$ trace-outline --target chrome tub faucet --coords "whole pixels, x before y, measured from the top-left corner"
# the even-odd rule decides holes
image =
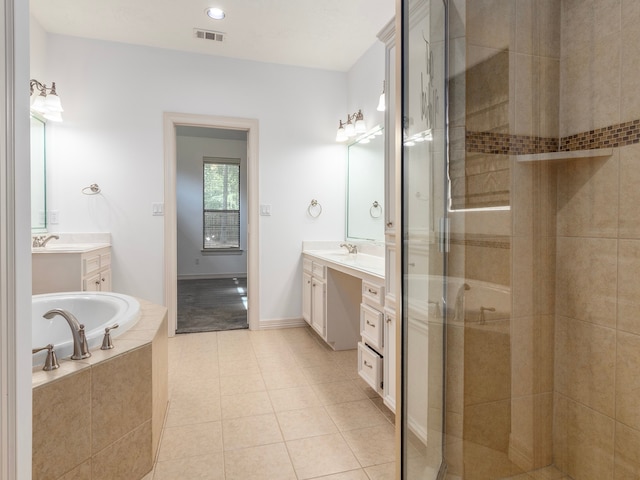
[[[43,317],[47,319],[51,319],[58,315],[62,316],[68,323],[72,333],[74,346],[74,352],[70,359],[74,360],[78,360],[90,357],[91,353],[89,352],[88,343],[85,334],[85,328],[83,324],[80,324],[73,314],[63,309],[52,309],[44,314]]]

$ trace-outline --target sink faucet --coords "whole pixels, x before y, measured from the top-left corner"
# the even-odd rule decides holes
[[[70,326],[73,338],[74,348],[74,352],[70,359],[74,360],[84,359],[91,356],[91,353],[89,352],[87,340],[85,334],[85,328],[83,324],[80,324],[73,314],[63,309],[52,309],[44,314],[43,317],[47,319],[51,319],[58,315],[62,316]]]
[[[349,243],[344,243],[340,244],[340,247],[346,247],[348,251],[349,254],[356,254],[357,252],[357,246]]]
[[[33,237],[33,240],[32,247],[45,247],[48,242],[53,239],[59,239],[58,235],[53,234],[48,236],[42,235],[40,235]]]

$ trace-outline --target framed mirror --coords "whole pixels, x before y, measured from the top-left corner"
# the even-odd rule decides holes
[[[364,240],[380,242],[384,241],[384,144],[383,127],[377,126],[348,147],[348,154],[346,231],[348,240]]]
[[[45,232],[47,228],[46,193],[46,124],[44,120],[37,117],[32,114],[30,126],[30,142],[31,188],[31,224],[32,232]]]

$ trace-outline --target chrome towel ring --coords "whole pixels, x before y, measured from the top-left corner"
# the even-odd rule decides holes
[[[370,208],[370,216],[373,218],[379,218],[382,214],[382,207],[378,201],[374,201],[371,207]]]
[[[312,199],[309,206],[308,207],[307,211],[310,217],[317,218],[322,212],[322,207],[320,203],[315,199]]]
[[[100,186],[99,188],[98,184],[94,183],[89,186],[85,187],[81,190],[82,193],[86,195],[95,195],[100,193],[101,191]]]

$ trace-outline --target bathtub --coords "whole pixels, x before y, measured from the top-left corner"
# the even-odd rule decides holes
[[[137,323],[140,313],[140,303],[134,298],[130,296],[108,292],[65,292],[37,295],[32,296],[32,348],[39,348],[53,343],[58,360],[70,357],[73,352],[73,341],[70,327],[64,318],[58,315],[50,320],[44,318],[43,314],[52,309],[57,308],[66,310],[75,316],[80,323],[85,325],[85,330],[90,350],[101,346],[105,328],[116,323],[120,326],[110,332],[113,339],[121,335]],[[38,367],[44,364],[46,356],[46,350],[33,355],[33,366]]]

